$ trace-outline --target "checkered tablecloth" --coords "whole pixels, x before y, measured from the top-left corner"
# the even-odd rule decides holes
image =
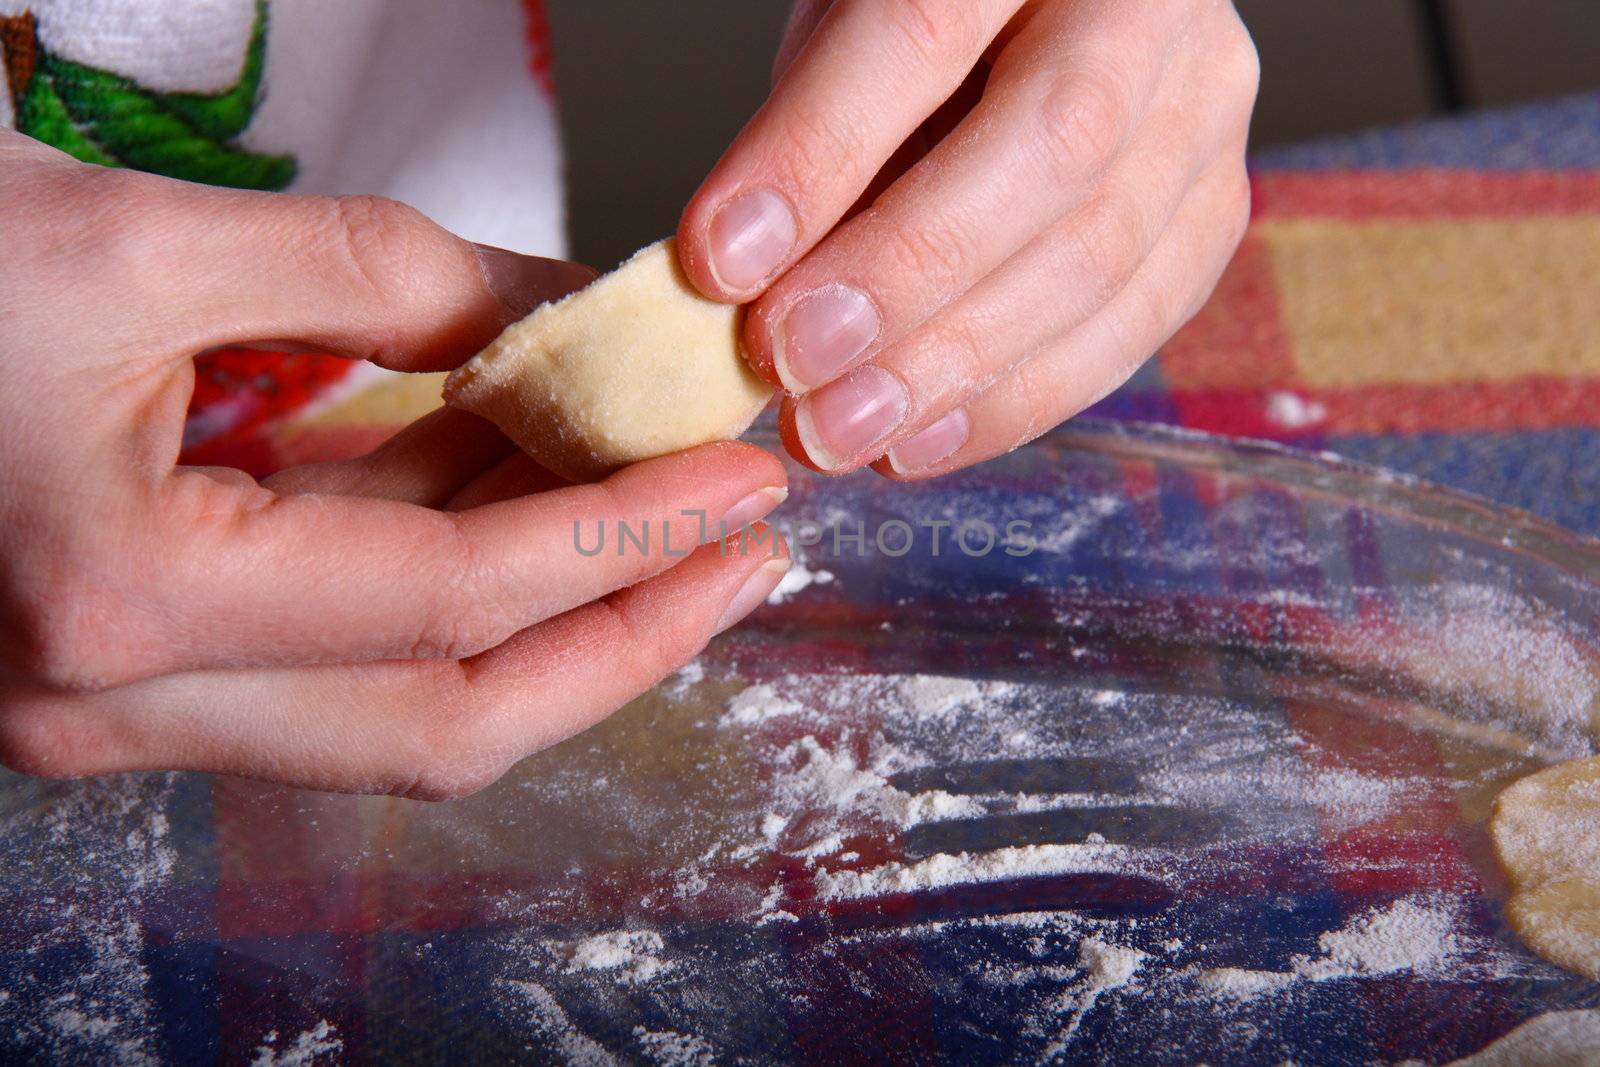
[[[1208,307],[1130,385],[1101,406],[1101,413],[1318,448],[1405,472],[1530,511],[1589,535],[1600,534],[1600,199],[1600,93],[1555,102],[1381,130],[1255,155],[1255,219],[1243,246]]]

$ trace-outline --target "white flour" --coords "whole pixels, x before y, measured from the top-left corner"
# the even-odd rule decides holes
[[[618,1062],[611,1052],[583,1032],[568,1015],[552,987],[576,980],[592,990],[616,987],[632,990],[644,989],[673,972],[677,964],[663,957],[667,944],[660,932],[649,929],[626,929],[609,931],[571,940],[540,938],[530,931],[515,929],[500,946],[505,954],[501,973],[490,976],[495,1008],[514,1025],[525,1027],[549,1042],[562,1062],[587,1065],[604,1065]],[[642,1053],[653,1063],[695,1063],[694,1059],[672,1059],[673,1042],[667,1036],[637,1031]]]
[[[1209,992],[1233,999],[1245,999],[1278,991],[1301,982],[1408,972],[1420,974],[1441,973],[1461,949],[1455,932],[1456,918],[1446,904],[1409,898],[1362,915],[1343,928],[1321,934],[1317,955],[1296,955],[1285,972],[1223,968],[1201,971],[1196,976],[1197,985]]]
[[[1539,753],[1555,761],[1594,754],[1589,710],[1600,698],[1600,686],[1594,666],[1557,621],[1506,590],[1480,585],[1446,582],[1409,607],[1416,631],[1400,642],[1377,642],[1362,651],[1374,660],[1435,686],[1442,692],[1460,695],[1451,711],[1458,723],[1432,718],[1427,724],[1445,730],[1453,727],[1467,736],[1497,736],[1522,750]]]
[[[630,982],[646,982],[672,969],[672,965],[655,955],[663,950],[665,944],[660,934],[652,930],[620,930],[596,935],[572,942],[556,942],[551,945],[565,958],[567,972],[590,971],[615,971],[620,979]]]
[[[1042,551],[1056,553],[1067,552],[1084,537],[1092,533],[1106,520],[1123,510],[1126,502],[1119,496],[1108,494],[1092,497],[1082,502],[1079,510],[1058,514],[1053,530],[1035,537],[1037,548]]]
[[[778,717],[801,713],[804,709],[797,702],[778,696],[772,685],[755,685],[746,689],[729,701],[726,712],[719,721],[720,726],[754,726]]]
[[[1266,414],[1269,419],[1286,429],[1302,429],[1318,424],[1327,417],[1327,407],[1320,402],[1307,399],[1295,393],[1284,391],[1272,391],[1266,397]]]
[[[1090,935],[1079,943],[1078,965],[1084,974],[1079,982],[1063,993],[1057,1004],[1058,1015],[1066,1019],[1066,1025],[1045,1049],[1044,1061],[1052,1061],[1065,1054],[1083,1019],[1106,994],[1128,987],[1143,964],[1149,957],[1145,952],[1109,943]]]
[[[1405,899],[1382,910],[1367,913],[1340,930],[1324,933],[1319,939],[1320,954],[1314,958],[1298,958],[1293,969],[1314,980],[1361,975],[1386,974],[1404,970],[1420,973],[1439,971],[1457,951],[1454,915],[1443,906],[1429,905],[1415,899]]]
[[[896,753],[885,751],[873,767],[861,767],[853,753],[826,748],[809,734],[783,749],[780,765],[794,768],[785,778],[783,799],[790,808],[809,803],[836,812],[867,811],[903,829],[924,822],[982,813],[982,806],[975,800],[934,789],[910,794],[890,785],[885,775],[891,772]],[[774,810],[766,818],[789,820]]]
[[[811,861],[840,852],[850,832],[862,832],[874,826],[905,830],[925,823],[980,816],[987,808],[979,798],[933,789],[907,791],[894,786],[889,779],[919,762],[877,739],[865,745],[866,759],[845,739],[827,745],[810,733],[770,748],[771,784],[769,807],[758,824],[759,838],[732,845],[733,856],[749,860],[775,849]],[[894,715],[930,722],[968,711],[979,715],[992,714],[993,702],[1011,696],[1018,688],[1008,683],[978,683],[968,679],[931,676],[891,676],[856,684],[850,679],[787,678],[747,687],[729,699],[717,728],[744,732],[781,722],[821,722],[849,705],[886,707]]]
[[[640,1046],[642,1054],[649,1063],[662,1067],[712,1067],[716,1061],[713,1048],[701,1038],[673,1031],[650,1031],[642,1027],[635,1027],[633,1033]]]
[[[502,992],[501,1007],[516,1022],[550,1041],[562,1062],[580,1067],[606,1067],[619,1062],[611,1053],[576,1027],[559,1002],[544,986],[534,981],[501,978],[497,985]]]
[[[984,691],[977,682],[966,678],[954,678],[929,675],[916,675],[902,679],[897,685],[897,694],[904,705],[922,715],[940,716],[984,698]]]
[[[1079,872],[1127,872],[1134,851],[1118,845],[1077,845],[1049,844],[1000,849],[982,853],[937,854],[912,864],[891,863],[863,871],[820,871],[814,876],[818,899],[835,900],[914,892],[950,885],[1002,881],[1020,877]]]
[[[807,566],[803,556],[796,554],[790,568],[767,598],[767,603],[774,605],[784,603],[814,585],[826,585],[832,582],[835,577],[833,573],[824,569],[813,569]]]
[[[311,1067],[323,1054],[334,1060],[344,1048],[344,1042],[335,1034],[335,1028],[325,1020],[321,1020],[315,1027],[298,1035],[293,1041],[283,1048],[276,1047],[278,1036],[276,1031],[269,1032],[257,1048],[255,1057],[251,1060],[251,1067]]]
[[[1244,1062],[1255,1021],[1283,1014],[1277,995],[1320,1005],[1372,979],[1546,978],[1482,929],[1481,918],[1441,891],[1400,896],[1280,950],[1265,968],[1242,968],[1225,919],[1183,913],[1194,902],[1256,907],[1257,859],[1312,855],[1317,877],[1423,861],[1320,848],[1334,835],[1473,801],[1503,768],[1481,753],[1588,750],[1594,671],[1557,623],[1493,587],[1444,583],[1404,606],[1405,641],[1380,627],[1335,629],[1327,660],[1417,678],[1451,696],[1446,712],[1384,700],[1346,712],[1319,708],[1318,676],[1270,679],[1309,688],[1244,699],[1210,676],[1188,693],[1123,691],[1137,672],[1096,658],[1093,640],[1062,631],[1016,653],[1011,682],[953,676],[963,663],[992,661],[954,649],[942,673],[796,674],[773,678],[771,662],[719,668],[716,651],[670,678],[633,735],[622,716],[498,792],[455,810],[501,813],[488,829],[428,808],[410,827],[476,831],[473,849],[442,833],[434,840],[440,870],[478,860],[549,859],[528,837],[548,833],[562,861],[509,890],[490,928],[489,961],[472,992],[487,988],[507,1027],[551,1058],[580,1063],[710,1064],[725,1045],[713,1029],[739,1010],[803,1016],[832,987],[863,998],[993,998],[1016,1010],[1019,1060],[1072,1059],[1088,1037],[1170,1006],[1220,1025],[1217,1058]],[[90,912],[66,891],[39,893],[27,953],[82,946],[67,981],[42,988],[29,974],[0,975],[0,1023],[57,1060],[136,1063],[161,1059],[143,928],[120,913]],[[176,860],[167,842],[170,779],[127,779],[52,789],[48,805],[4,824],[0,847],[37,865],[15,878],[64,889],[59,871],[81,869],[129,902],[147,899],[170,882]],[[913,922],[911,917],[1011,906],[1004,886],[1029,878],[1114,873],[1174,894],[1177,905],[1129,916],[1123,903]],[[1067,555],[1112,532],[1144,554],[1122,497],[1105,493],[1039,519],[1040,550]],[[1596,1013],[1574,1012],[1526,1024],[1471,1067],[1526,1061],[1531,1052],[1594,1047]],[[325,1022],[296,1036],[263,1035],[255,1056],[264,1067],[338,1057],[348,1039]],[[1437,772],[1386,755],[1361,727],[1381,739],[1395,720],[1445,736]],[[1266,589],[1253,599],[1263,625],[1322,607],[1339,619],[1358,589],[1324,595]],[[1037,589],[1040,628],[1107,626],[1066,585]],[[802,559],[772,597],[781,603],[839,580]],[[910,662],[892,640],[874,631],[863,656],[837,669]],[[1269,550],[1288,563],[1318,564],[1291,534],[1270,534]],[[1252,530],[1249,499],[1221,503],[1215,513]],[[1355,742],[1316,731],[1329,714],[1348,714]],[[1215,565],[1211,549],[1194,548],[1193,569]],[[765,681],[738,689],[753,667]],[[1278,1060],[1251,1046],[1252,1063]]]
[[[692,665],[665,687],[683,706],[659,709],[612,752],[570,762],[590,779],[551,776],[530,785],[553,824],[616,803],[617,817],[593,819],[612,836],[571,879],[577,904],[586,879],[621,866],[662,866],[600,933],[570,933],[570,899],[549,928],[532,909],[504,939],[497,1003],[560,1059],[699,1064],[742,1042],[714,1029],[759,998],[777,1014],[806,1015],[809,996],[897,996],[985,1006],[987,993],[1015,1020],[1018,1061],[1068,1060],[1109,1032],[1171,1006],[1175,1020],[1205,1020],[1218,1061],[1271,1063],[1291,1058],[1268,1021],[1345,998],[1361,1013],[1366,983],[1542,978],[1541,966],[1513,953],[1462,899],[1447,892],[1401,893],[1277,951],[1266,964],[1229,943],[1229,907],[1273,923],[1278,872],[1255,865],[1307,857],[1314,877],[1362,876],[1428,860],[1327,846],[1331,838],[1367,841],[1491,796],[1489,789],[1526,752],[1588,751],[1594,672],[1558,623],[1489,587],[1445,583],[1407,598],[1395,631],[1353,624],[1364,591],[1351,584],[1326,591],[1261,590],[1249,626],[1299,625],[1306,616],[1335,620],[1309,665],[1420,680],[1419,697],[1345,690],[1343,677],[1267,666],[1258,699],[1236,695],[1250,682],[1204,677],[1180,697],[1160,662],[1147,692],[1129,691],[1128,670],[1097,658],[1093,639],[1074,636],[1109,624],[1078,598],[1042,588],[1038,620],[1060,622],[1059,647],[1017,651],[1007,680],[960,677],[955,653],[945,673],[861,673],[863,660],[848,657],[835,670],[772,676],[772,662]],[[1040,550],[1069,555],[1114,528],[1136,554],[1145,550],[1119,498],[1089,496],[1061,516],[1040,515]],[[1152,893],[1151,912],[1117,918],[1123,897],[1092,907],[915,922],[909,918],[1007,905],[1010,885],[1034,879],[1029,894],[1122,892],[1120,881],[1075,875],[1116,875]],[[1241,498],[1217,505],[1216,514],[1263,540],[1240,550],[1311,568],[1325,562]],[[773,598],[780,602],[837,579],[803,560]],[[599,1006],[631,1014],[622,1030],[581,1032]],[[863,662],[905,663],[892,639],[873,633]],[[1385,749],[1407,727],[1438,763]],[[1152,622],[1153,644],[1182,633],[1181,619]],[[1214,551],[1195,547],[1194,571],[1215,567]]]
[[[1194,728],[1209,739],[1176,759],[1165,756],[1159,737],[1168,722],[1145,722],[1149,700],[1110,690],[1093,690],[1083,696],[1088,707],[1121,721],[1105,757],[1127,752],[1143,765],[1137,790],[1112,796],[1092,791],[953,793],[936,787],[907,791],[890,780],[923,765],[990,761],[997,750],[1014,748],[1017,736],[1036,759],[1097,752],[1051,739],[1049,718],[1028,729],[1017,729],[1061,699],[1057,690],[932,675],[873,677],[790,676],[748,687],[731,697],[716,726],[742,733],[783,723],[788,737],[808,723],[849,722],[845,734],[825,743],[812,733],[768,747],[767,810],[760,825],[760,838],[734,845],[734,853],[749,860],[772,849],[811,860],[830,855],[873,823],[902,832],[926,824],[1004,814],[1042,813],[1138,803],[1194,811],[1229,811],[1267,836],[1315,828],[1294,813],[1315,813],[1321,827],[1354,827],[1383,817],[1436,787],[1428,780],[1372,774],[1306,759],[1308,744],[1290,733],[1263,731],[1260,715],[1217,702],[1197,701],[1193,706]],[[872,726],[938,743],[929,755],[886,741]],[[946,856],[917,869],[950,883],[962,880],[960,864]],[[1125,850],[1126,863],[1144,872],[1168,860],[1156,852]],[[870,892],[874,872],[840,873],[837,885],[854,884],[856,894]],[[882,878],[905,891],[908,864],[883,869]],[[970,881],[983,879],[982,857],[969,857]],[[762,751],[765,735],[751,735],[747,743]],[[833,875],[823,870],[817,877],[831,887]],[[998,877],[1023,876],[1026,870],[1010,869]],[[854,709],[872,709],[874,718],[863,719]],[[1049,865],[1034,873],[1056,873]]]
[[[45,977],[21,970],[0,977],[0,1024],[17,1042],[47,1048],[51,1059],[142,1065],[160,1060],[148,971],[144,964],[145,930],[128,915],[170,878],[177,858],[168,841],[167,810],[175,775],[117,775],[77,782],[43,785],[50,799],[40,808],[20,812],[0,828],[0,844],[12,868],[7,874],[25,888],[25,928],[34,931],[20,948],[29,955],[57,954],[62,960],[79,960],[64,978],[59,972]],[[95,886],[104,894],[85,900],[72,898],[81,886]],[[75,874],[59,896],[53,889],[67,871]]]
[[[705,679],[705,668],[700,659],[691,661],[665,681],[662,686],[663,691],[670,697],[680,697]]]
[[[882,944],[889,958],[908,939],[938,936],[937,958],[972,953],[973,981],[1004,988],[1033,1059],[1070,1058],[1096,1021],[1139,1002],[1181,1005],[1217,1022],[1217,1049],[1254,1050],[1264,999],[1388,976],[1523,979],[1538,968],[1479,931],[1449,893],[1413,893],[1355,915],[1270,970],[1228,966],[1227,945],[1208,941],[1177,911],[1119,920],[1055,910],[895,926],[901,904],[874,905],[884,897],[915,896],[911,914],[990,896],[947,894],[949,887],[992,885],[997,904],[1016,881],[1064,877],[1039,887],[1116,884],[1070,881],[1078,874],[1119,875],[1181,900],[1256,877],[1252,850],[1310,849],[1329,875],[1389,868],[1408,861],[1322,849],[1328,835],[1458,801],[1452,790],[1478,787],[1489,780],[1424,774],[1410,761],[1363,760],[1352,746],[1330,748],[1279,708],[1211,697],[1129,692],[1099,684],[981,680],[949,675],[788,674],[739,687],[697,671],[681,692],[695,727],[686,748],[707,766],[696,786],[706,806],[675,822],[641,823],[660,816],[658,799],[626,817],[644,852],[672,857],[665,883],[686,904],[702,894],[714,914],[748,916],[751,937],[833,946]],[[559,1005],[617,997],[654,1006],[627,1055],[659,1062],[700,1062],[722,1043],[688,1024],[742,977],[717,978],[720,955],[671,921],[654,922],[652,889],[617,930],[568,941],[507,936],[501,1000],[514,1019],[537,1013],[546,1039],[572,1024]],[[629,800],[621,779],[597,782],[547,778],[539,788],[574,791],[571,810]],[[805,982],[784,972],[779,954],[750,962],[764,996],[804,995]],[[1006,930],[1013,952],[989,956],[975,937]],[[702,831],[680,842],[645,835],[645,825]],[[672,783],[685,754],[659,755],[642,741]],[[852,989],[877,996],[858,972],[847,971]],[[1547,652],[1544,662],[1562,670],[1561,651]],[[1483,774],[1501,774],[1505,765],[1489,760]]]
[[[1170,763],[1146,778],[1153,799],[1190,806],[1217,807],[1240,803],[1247,794],[1255,796],[1257,803],[1285,807],[1311,805],[1333,827],[1355,826],[1384,817],[1408,798],[1426,794],[1432,784],[1424,779],[1390,777],[1365,773],[1349,768],[1319,768],[1310,766],[1291,750],[1270,751],[1256,741],[1241,738],[1213,751],[1211,759],[1197,763]]]
[[[1234,968],[1216,968],[1199,972],[1196,985],[1209,994],[1232,1000],[1242,1000],[1251,999],[1264,994],[1276,992],[1293,984],[1298,976],[1292,973],[1283,973]]]
[[[1208,1015],[1224,1020],[1248,1012],[1252,1000],[1342,978],[1354,980],[1406,973],[1424,977],[1526,978],[1517,962],[1496,958],[1498,946],[1480,936],[1463,933],[1447,896],[1418,895],[1367,911],[1319,938],[1317,952],[1295,956],[1283,972],[1225,968],[1201,970],[1170,966],[1170,958],[1188,948],[1184,939],[1150,937],[1163,923],[1159,918],[1096,919],[1072,912],[1027,912],[928,922],[886,933],[877,931],[842,939],[887,943],[906,938],[935,940],[943,950],[980,930],[1006,928],[1027,935],[1023,943],[1034,962],[979,963],[982,982],[1018,993],[1041,989],[1041,996],[1022,1012],[1023,1032],[1039,1042],[1041,1051],[1020,1057],[1041,1062],[1069,1058],[1082,1021],[1098,1006],[1116,997],[1144,997],[1165,1005],[1200,1005]],[[1587,1019],[1552,1024],[1540,1040],[1572,1040],[1567,1035],[1600,1030],[1600,1022]],[[1544,1060],[1488,1059],[1468,1062],[1474,1067],[1544,1064]],[[1242,1022],[1223,1029],[1247,1041],[1254,1027]],[[1074,963],[1060,963],[1063,948],[1072,948]],[[1555,1060],[1556,1067],[1594,1062]],[[1520,1039],[1513,1048],[1530,1047]]]

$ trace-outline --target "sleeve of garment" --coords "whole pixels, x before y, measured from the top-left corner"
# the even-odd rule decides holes
[[[566,254],[559,125],[549,73],[548,39],[540,0],[340,0],[273,0],[266,96],[245,141],[262,149],[297,142],[304,145],[297,190],[325,194],[370,193],[401,199],[469,240],[557,258]]]
[[[406,201],[469,239],[553,257],[565,254],[561,156],[542,0],[144,0],[0,0],[0,121],[88,162],[146,170],[190,181],[263,190],[380,194]]]

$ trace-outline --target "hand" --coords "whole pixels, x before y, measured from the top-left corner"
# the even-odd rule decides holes
[[[484,421],[441,409],[363,459],[288,470],[260,484],[238,470],[175,467],[197,351],[248,342],[297,345],[415,372],[455,367],[536,302],[566,293],[592,277],[587,268],[472,246],[394,202],[238,193],[79,164],[24,137],[0,130],[0,348],[6,380],[0,409],[0,759],[21,771],[58,776],[161,767],[226,772],[321,788],[444,798],[482,787],[522,756],[586,728],[692,657],[712,634],[754,608],[782,577],[781,545],[724,554],[713,544],[679,563],[662,552],[660,522],[671,519],[674,552],[700,540],[690,509],[738,524],[758,518],[781,499],[786,474],[776,458],[741,444],[710,446],[634,466],[595,486],[559,486]],[[574,547],[575,522],[592,548],[597,522],[652,523],[650,550],[582,556]]]
[[[710,175],[685,212],[679,235],[686,271],[706,296],[752,304],[744,341],[756,372],[791,391],[781,416],[785,441],[798,460],[838,473],[870,463],[890,478],[923,478],[970,465],[1025,443],[1109,393],[1200,308],[1242,235],[1250,204],[1243,152],[1259,74],[1254,49],[1231,4],[1223,0],[801,0],[779,57],[777,89]]]

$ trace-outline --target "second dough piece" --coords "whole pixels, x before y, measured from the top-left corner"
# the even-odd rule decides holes
[[[1567,969],[1600,980],[1600,757],[1567,762],[1541,771],[1512,784],[1496,798],[1490,829],[1496,855],[1514,892],[1507,906],[1507,919],[1524,942],[1538,954]]]

